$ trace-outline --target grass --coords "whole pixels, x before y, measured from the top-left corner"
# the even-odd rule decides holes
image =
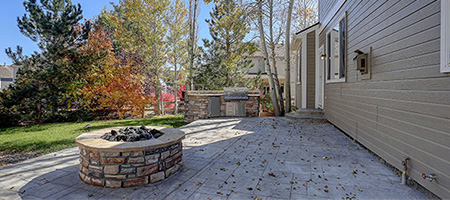
[[[74,139],[81,134],[88,131],[82,127],[91,124],[91,130],[94,130],[118,126],[139,126],[143,125],[150,126],[161,126],[177,128],[186,124],[184,121],[182,116],[177,116],[173,117],[158,117],[142,119],[111,120],[103,121],[96,121],[76,123],[59,123],[38,125],[34,125],[18,127],[0,128],[0,152],[9,153],[23,153],[30,152],[47,153],[56,151],[76,146],[75,145]]]

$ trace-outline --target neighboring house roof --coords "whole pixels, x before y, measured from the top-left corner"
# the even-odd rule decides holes
[[[284,50],[284,45],[276,45],[275,47],[275,51],[276,57],[280,58],[284,58],[285,57]],[[263,52],[261,51],[257,51],[255,52],[251,55],[247,56],[249,59],[256,58],[264,58]],[[269,55],[270,57],[270,50],[268,46]]]
[[[7,66],[3,65],[4,66],[0,65],[0,78],[12,78],[14,79],[17,72],[19,68],[23,67],[22,66],[16,65],[11,65]]]
[[[295,33],[295,35],[297,35],[311,28],[320,24],[319,22],[316,23],[310,26]]]

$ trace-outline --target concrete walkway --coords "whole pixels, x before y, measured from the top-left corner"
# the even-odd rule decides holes
[[[113,189],[97,187],[84,184],[78,177],[78,148],[72,148],[26,161],[0,170],[0,199],[173,199],[316,199],[340,199],[344,198],[369,199],[426,199],[423,194],[406,186],[400,185],[400,179],[384,165],[330,124],[306,124],[290,121],[284,118],[247,118],[243,119],[232,118],[228,119],[199,120],[181,128],[188,135],[184,141],[183,159],[184,167],[170,178],[161,182],[140,187]]]

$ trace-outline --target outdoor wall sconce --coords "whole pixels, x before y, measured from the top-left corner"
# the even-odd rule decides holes
[[[325,60],[326,58],[326,54],[325,56],[324,54],[320,56],[321,61],[322,60]]]
[[[356,63],[356,68],[362,73],[360,74],[364,74],[368,72],[368,54],[363,52],[358,49],[353,52],[357,53],[357,54],[353,59]]]

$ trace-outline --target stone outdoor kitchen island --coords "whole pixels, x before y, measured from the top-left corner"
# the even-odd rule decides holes
[[[133,142],[115,141],[110,141],[101,138],[105,133],[118,130],[125,127],[116,127],[114,128],[102,129],[85,133],[76,138],[76,143],[80,151],[79,175],[81,180],[87,184],[111,188],[128,187],[152,183],[162,180],[170,176],[179,170],[182,165],[182,141],[185,137],[185,133],[177,129],[162,127],[147,127],[158,130],[164,133],[161,137]]]

